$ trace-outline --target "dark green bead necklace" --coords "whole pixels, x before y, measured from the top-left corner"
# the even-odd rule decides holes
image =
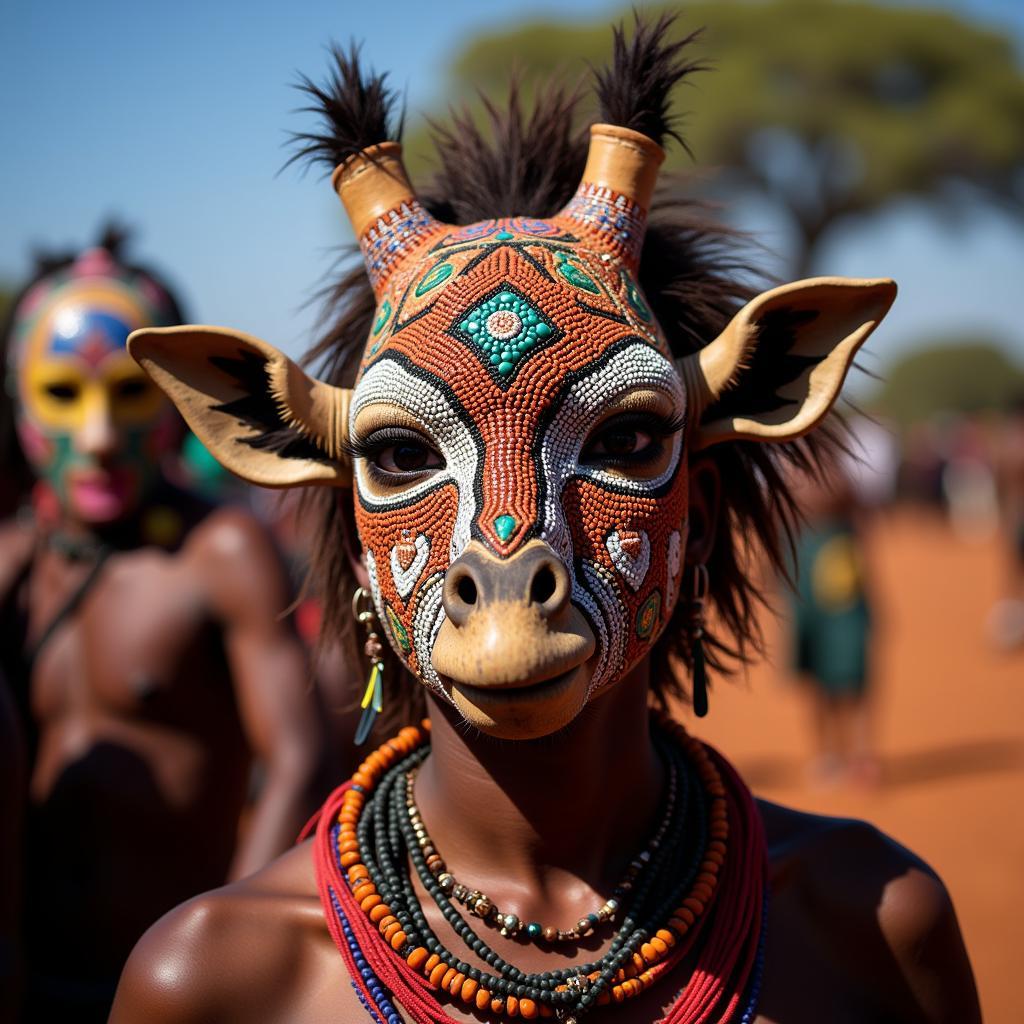
[[[663,922],[693,883],[707,840],[707,802],[701,786],[694,781],[691,767],[675,744],[657,739],[658,748],[668,767],[668,810],[643,855],[634,861],[641,864],[616,897],[616,912],[626,899],[630,905],[604,954],[595,961],[537,974],[524,972],[500,956],[473,929],[453,901],[455,883],[442,885],[436,851],[415,808],[411,782],[430,749],[424,746],[395,764],[382,776],[359,819],[357,835],[364,862],[374,885],[397,919],[411,944],[422,946],[443,963],[503,1000],[512,997],[550,1006],[561,1018],[577,1017],[591,1007]],[[464,945],[467,954],[486,965],[478,968],[444,947],[427,921],[406,865],[410,860],[421,884]],[[527,930],[505,931],[527,939],[535,939]],[[587,919],[587,935],[598,923]]]

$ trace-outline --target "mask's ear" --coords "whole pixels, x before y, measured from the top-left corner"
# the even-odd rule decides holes
[[[286,487],[311,484],[351,486],[351,467],[345,451],[350,391],[313,380],[281,352],[257,338],[227,328],[187,325],[136,330],[127,341],[129,352],[173,402],[204,445],[228,469],[250,482],[270,487]]]
[[[822,420],[837,398],[857,350],[888,311],[897,293],[894,281],[818,278],[788,284],[768,291],[753,299],[737,314],[718,338],[700,351],[679,361],[694,425],[690,441],[691,452],[727,440],[787,441],[806,433]]]

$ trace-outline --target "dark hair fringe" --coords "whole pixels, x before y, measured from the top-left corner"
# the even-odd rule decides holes
[[[701,34],[700,28],[679,40],[669,41],[672,27],[677,19],[675,14],[663,13],[653,22],[646,21],[634,9],[634,33],[627,42],[625,24],[621,23],[613,29],[613,56],[610,66],[594,72],[601,121],[638,131],[661,145],[671,137],[689,152],[684,140],[676,129],[678,117],[670,113],[671,94],[674,87],[691,73],[707,69],[708,65],[699,61],[683,59],[683,54]]]
[[[559,212],[579,184],[586,156],[584,138],[569,127],[574,122],[580,94],[562,89],[540,90],[531,115],[524,115],[515,82],[507,110],[486,104],[487,130],[480,128],[465,111],[454,114],[451,128],[433,128],[442,168],[420,199],[432,215],[453,224],[515,214],[549,217]],[[784,573],[798,515],[787,480],[790,467],[805,471],[823,470],[838,440],[827,427],[800,441],[782,444],[722,443],[697,456],[716,465],[720,478],[720,529],[709,563],[710,599],[717,613],[705,637],[709,665],[727,672],[762,647],[755,613],[766,598],[752,573],[755,555],[761,551],[771,566]],[[638,280],[677,358],[696,351],[715,338],[754,291],[749,283],[756,275],[740,254],[744,236],[715,222],[706,204],[686,196],[682,180],[664,182],[653,205],[641,256]],[[303,502],[316,523],[310,585],[323,601],[321,644],[340,643],[354,666],[364,665],[349,607],[356,584],[350,560],[359,548],[350,496],[328,489],[309,489]],[[375,300],[360,260],[320,294],[325,301],[321,338],[304,359],[323,379],[340,386],[352,387],[375,312]],[[658,707],[687,695],[682,666],[690,666],[691,614],[688,576],[683,580],[681,599],[653,651],[651,695]],[[678,48],[668,57],[650,51],[667,25],[661,18],[653,27],[638,21],[633,47],[604,78],[608,98],[603,117],[627,109],[611,105],[628,92],[628,75],[664,81],[667,73],[650,69],[667,61],[679,71]],[[423,715],[423,687],[406,685],[397,696],[391,686],[379,735]],[[673,134],[653,85],[636,108],[636,118],[650,105],[660,112],[654,120],[633,120],[650,132]],[[405,668],[389,648],[385,655],[387,680],[402,678]]]
[[[501,109],[482,93],[478,97],[485,113],[486,127],[481,129],[468,105],[450,112],[450,127],[431,120],[431,134],[441,167],[436,179],[422,197],[437,218],[446,223],[464,224],[495,216],[545,217],[562,208],[571,198],[582,175],[587,157],[587,133],[579,128],[575,112],[582,99],[581,91],[552,82],[545,90],[543,102],[536,105],[527,117],[521,103],[521,80],[517,74],[510,80],[507,103]]]
[[[12,298],[0,327],[0,396],[4,397],[0,405],[0,466],[4,472],[5,500],[0,507],[0,512],[12,511],[11,505],[23,500],[32,486],[32,476],[17,439],[14,425],[13,396],[7,394],[10,357],[17,310],[28,293],[40,282],[51,275],[70,267],[84,251],[64,250],[57,252],[39,249],[32,253],[33,269],[30,277]],[[158,275],[146,267],[126,262],[125,253],[130,247],[133,231],[116,217],[111,217],[102,224],[96,243],[91,248],[105,249],[120,267],[135,276],[147,277],[165,293],[172,324],[187,322],[182,307],[174,293]]]
[[[387,74],[363,70],[359,45],[352,41],[347,52],[337,43],[330,44],[329,51],[333,64],[323,87],[319,86],[308,77],[300,74],[296,88],[311,99],[311,103],[298,111],[319,115],[323,130],[290,134],[289,141],[297,147],[286,163],[324,164],[329,173],[344,161],[377,143],[401,140],[405,112],[398,109],[398,94],[387,85]]]

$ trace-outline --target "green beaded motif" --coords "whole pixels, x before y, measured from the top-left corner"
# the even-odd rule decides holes
[[[411,643],[407,631],[395,612],[389,605],[385,605],[385,609],[388,622],[393,638],[403,653],[408,654],[411,650]]]
[[[509,383],[516,367],[531,351],[558,338],[561,334],[533,303],[516,291],[504,286],[467,311],[455,324],[452,333],[475,349],[482,360],[504,385]]]
[[[632,309],[636,312],[639,317],[646,322],[650,322],[652,318],[652,314],[645,301],[636,284],[624,269],[622,272],[622,279],[625,286],[627,300]]]
[[[376,320],[371,335],[376,336],[381,332],[388,322],[391,316],[393,310],[389,301],[385,300],[382,305],[378,316]]]
[[[561,251],[558,255],[559,262],[556,269],[563,278],[575,287],[594,294],[600,294],[600,287],[582,269],[571,262],[569,256]]]
[[[641,639],[647,639],[651,637],[657,627],[660,615],[661,601],[660,591],[655,590],[646,600],[638,611],[636,619],[636,634]]]
[[[440,285],[450,277],[454,271],[453,265],[449,263],[439,263],[429,270],[415,287],[415,295],[419,297]]]

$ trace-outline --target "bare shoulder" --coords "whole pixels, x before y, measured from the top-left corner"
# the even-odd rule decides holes
[[[278,549],[267,527],[252,514],[242,508],[227,506],[214,510],[192,529],[180,555],[193,565],[198,576],[204,580],[216,603],[229,611],[236,605],[251,607],[253,601],[265,602],[277,615],[287,603],[290,597],[288,581]]]
[[[796,905],[800,914],[822,928],[816,940],[835,946],[837,955],[857,954],[849,962],[860,964],[877,979],[887,975],[892,979],[890,1008],[912,1020],[969,1022],[980,1019],[973,977],[950,895],[941,878],[924,860],[866,821],[809,814],[759,801],[768,838],[773,896]]]
[[[295,981],[309,971],[309,963],[322,957],[331,941],[323,922],[308,842],[294,848],[251,877],[196,897],[167,914],[147,931],[133,951],[122,973],[110,1024],[132,1024],[143,1019],[154,1024],[186,1024],[197,1021],[286,1019]]]
[[[182,552],[187,557],[230,561],[239,556],[275,551],[274,543],[266,526],[252,513],[238,506],[225,505],[214,509],[191,529]]]

